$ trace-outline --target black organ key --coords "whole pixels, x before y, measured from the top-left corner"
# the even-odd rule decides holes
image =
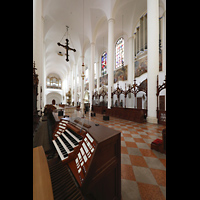
[[[78,134],[74,131],[72,129],[68,128],[69,131],[76,137],[80,140],[84,139],[83,138],[82,136]]]
[[[66,137],[68,137],[72,143],[76,146],[79,144],[70,134],[65,131],[64,133]]]
[[[60,137],[64,143],[70,151],[73,151],[74,149],[64,137],[62,134]]]
[[[67,157],[68,155],[68,154],[58,139],[55,140],[55,141],[58,146],[64,157]]]

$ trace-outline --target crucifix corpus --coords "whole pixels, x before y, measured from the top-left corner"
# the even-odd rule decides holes
[[[59,45],[57,46],[61,46],[66,49],[66,55],[65,53],[66,57],[66,61],[68,62],[69,61],[68,57],[69,55],[68,54],[68,50],[72,50],[72,51],[76,52],[76,49],[73,49],[69,47],[69,41],[70,40],[66,39],[66,45],[64,45],[58,42],[57,44]]]

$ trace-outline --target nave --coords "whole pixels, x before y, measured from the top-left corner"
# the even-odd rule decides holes
[[[86,116],[85,121],[87,121],[89,115],[89,120],[104,126],[117,130],[121,131],[121,189],[122,199],[125,200],[142,199],[140,200],[159,199],[166,199],[166,155],[151,149],[151,142],[157,138],[162,139],[162,130],[166,127],[159,124],[139,123],[127,120],[116,118],[111,116],[108,122],[103,120],[103,115],[97,113],[95,117],[91,117],[90,113],[87,113]]]

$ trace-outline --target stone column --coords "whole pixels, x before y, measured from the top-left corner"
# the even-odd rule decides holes
[[[162,64],[164,73],[166,76],[166,10],[163,15],[163,22],[162,31],[163,35],[162,48]],[[166,101],[166,92],[165,94],[165,103]],[[166,109],[166,102],[165,104],[165,111]]]
[[[128,59],[129,57],[128,64],[128,83],[131,84],[133,83],[133,74],[134,72],[133,65],[134,67],[133,62],[133,37],[131,36],[128,40],[129,49],[128,54],[129,52]],[[128,85],[127,86],[128,88]]]
[[[108,52],[107,56],[108,54],[107,60],[108,76],[108,109],[110,109],[112,104],[111,103],[111,85],[113,89],[113,87],[114,71],[113,73],[114,67],[114,26],[115,20],[112,18],[111,17],[108,21]]]
[[[75,82],[74,89],[74,106],[78,105],[77,104],[77,65],[75,62],[74,71]]]
[[[148,109],[147,122],[153,123],[157,124],[157,112],[156,114],[157,101],[156,90],[157,76],[159,73],[159,0],[147,0],[147,15],[148,13],[147,22],[147,29],[148,33],[147,37],[148,47],[148,67],[147,71],[148,87]]]
[[[90,73],[90,79],[89,83],[90,99],[90,110],[91,112],[92,104],[92,96],[94,92],[94,67],[95,51],[95,43],[93,42],[91,42],[91,58]]]
[[[84,114],[84,83],[85,71],[84,60],[84,56],[81,56],[82,60],[82,67],[81,82],[81,108],[80,106],[83,116]]]
[[[42,5],[42,1],[38,0],[34,0],[33,3],[33,61],[35,61],[35,65],[37,69],[36,73],[40,76],[38,76],[39,80],[38,89],[37,103],[37,107],[38,111],[42,106],[43,108],[44,94],[43,97],[42,99],[41,96],[40,88],[42,87],[42,91],[43,95],[45,91],[44,88],[44,59],[43,52],[44,54],[43,39],[43,23]],[[46,78],[45,76],[45,80],[46,82]]]
[[[100,66],[98,61],[96,64],[96,70],[97,84],[97,93],[99,90],[99,85],[100,83],[99,78],[100,74],[99,76],[100,72],[99,74],[100,70],[100,68],[99,70]]]

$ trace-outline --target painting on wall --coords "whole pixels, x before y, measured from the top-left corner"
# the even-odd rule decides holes
[[[159,53],[159,71],[162,71],[162,50],[160,48]]]
[[[135,62],[135,78],[138,77],[147,72],[147,56],[144,57],[136,61]]]
[[[100,87],[105,86],[103,85],[108,85],[108,74],[107,74],[104,76],[100,77]]]
[[[114,83],[115,83],[119,81],[123,81],[127,80],[127,77],[128,65],[127,65],[123,67],[114,71]]]
[[[138,77],[147,72],[147,56],[144,57],[135,61],[135,78]],[[159,71],[162,71],[162,50],[159,50]]]

